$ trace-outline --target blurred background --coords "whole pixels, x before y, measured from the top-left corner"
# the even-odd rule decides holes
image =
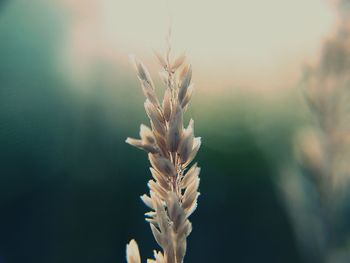
[[[213,1],[117,0],[1,0],[0,5],[0,263],[125,262],[125,245],[132,237],[138,241],[143,258],[151,257],[153,249],[158,248],[143,215],[148,210],[138,197],[148,191],[146,184],[150,177],[146,155],[124,143],[127,136],[137,136],[140,123],[149,123],[143,109],[144,98],[136,76],[128,61],[128,55],[135,52],[145,63],[156,80],[157,68],[151,49],[164,50],[168,27],[172,24],[172,42],[175,50],[187,53],[194,69],[195,94],[186,118],[192,117],[196,124],[196,135],[202,137],[203,144],[197,159],[202,168],[199,207],[192,217],[194,229],[189,239],[186,262],[306,262],[299,248],[293,225],[276,179],[281,173],[281,169],[295,162],[292,140],[297,128],[310,122],[310,117],[299,88],[305,66],[319,60],[323,40],[336,29],[339,17],[332,1],[320,0]],[[157,80],[160,95],[164,89]]]

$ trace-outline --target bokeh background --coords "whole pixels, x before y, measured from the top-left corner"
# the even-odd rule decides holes
[[[213,1],[107,0],[1,0],[0,5],[0,263],[125,262],[125,245],[132,237],[138,241],[143,258],[150,257],[154,248],[158,249],[143,215],[147,209],[138,197],[147,191],[146,183],[149,179],[148,162],[145,154],[124,143],[127,136],[137,136],[139,124],[148,122],[143,109],[143,96],[136,77],[128,61],[128,55],[133,52],[142,58],[156,77],[157,66],[151,49],[163,50],[168,29],[171,23],[173,48],[180,52],[185,50],[193,64],[196,88],[192,104],[186,118],[193,117],[196,124],[196,135],[202,137],[203,144],[197,159],[202,168],[199,206],[192,218],[194,229],[189,239],[186,262],[269,262],[304,263],[289,217],[275,179],[284,167],[294,160],[292,140],[297,129],[311,120],[300,93],[299,85],[305,65],[317,60],[323,41],[335,28],[337,16],[331,1],[319,0]],[[164,87],[158,85],[160,95]]]

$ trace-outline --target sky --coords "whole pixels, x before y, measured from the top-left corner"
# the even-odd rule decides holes
[[[67,39],[66,56],[82,62],[93,54],[106,57],[127,64],[128,54],[134,53],[155,69],[151,50],[164,50],[166,36],[170,25],[172,29],[172,45],[177,52],[185,51],[193,64],[198,84],[208,88],[225,89],[233,86],[269,89],[287,87],[296,83],[300,77],[303,66],[316,61],[323,41],[333,31],[336,24],[336,13],[331,4],[325,0],[267,0],[263,1],[241,0],[221,0],[215,1],[185,0],[172,1],[166,0],[131,0],[127,1],[113,0],[59,0],[72,18],[70,22],[71,32]]]

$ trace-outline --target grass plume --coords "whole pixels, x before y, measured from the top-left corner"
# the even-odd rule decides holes
[[[201,145],[201,139],[194,136],[194,122],[192,118],[185,129],[183,122],[183,116],[190,102],[193,90],[191,65],[187,63],[185,53],[172,60],[170,44],[165,55],[156,52],[154,53],[161,67],[160,76],[166,87],[162,103],[156,95],[154,83],[147,69],[139,59],[131,57],[146,100],[144,104],[145,110],[150,120],[151,127],[141,124],[140,131],[140,139],[127,138],[126,142],[147,152],[151,166],[150,170],[153,178],[147,183],[151,193],[141,196],[142,201],[153,211],[146,213],[146,220],[150,225],[153,236],[163,251],[158,252],[154,251],[154,259],[149,259],[148,262],[165,263],[182,263],[186,254],[187,238],[191,232],[192,226],[188,218],[197,207],[200,168],[195,163],[189,168]],[[128,263],[140,263],[140,257],[137,244],[133,239],[127,246],[127,257]]]
[[[295,226],[298,235],[306,256],[310,262],[340,263],[350,262],[350,227],[347,217],[350,212],[348,203],[350,196],[347,190],[350,184],[350,138],[349,134],[350,104],[350,45],[350,0],[338,0],[337,4],[340,19],[337,32],[324,43],[320,61],[317,65],[308,69],[305,75],[303,95],[314,122],[312,126],[304,129],[298,134],[297,146],[299,161],[298,167],[293,171],[294,176],[284,176],[282,185]]]

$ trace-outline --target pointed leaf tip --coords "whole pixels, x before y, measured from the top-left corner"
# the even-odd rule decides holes
[[[133,238],[126,247],[126,252],[127,262],[130,263],[141,263],[141,261],[138,246],[135,240]]]

